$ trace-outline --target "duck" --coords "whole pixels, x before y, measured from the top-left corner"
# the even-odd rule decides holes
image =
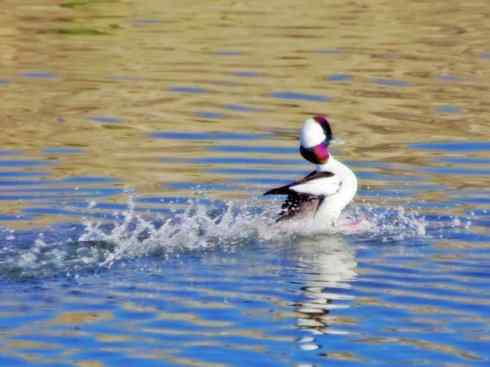
[[[332,129],[329,121],[325,115],[317,115],[307,119],[302,126],[299,140],[300,144],[299,151],[302,157],[309,162],[316,165],[316,169],[301,179],[282,186],[270,189],[263,195],[286,195],[276,222],[308,219],[321,226],[336,227],[342,212],[353,200],[357,192],[358,184],[356,176],[349,167],[335,158],[328,149],[333,137]]]

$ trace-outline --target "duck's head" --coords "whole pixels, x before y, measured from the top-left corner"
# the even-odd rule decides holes
[[[327,162],[329,158],[329,154],[328,147],[333,137],[332,131],[329,123],[326,117],[321,115],[318,115],[305,121],[301,131],[300,140],[300,152],[303,157],[310,162],[316,164],[323,164]]]

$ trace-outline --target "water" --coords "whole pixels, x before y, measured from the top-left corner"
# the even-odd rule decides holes
[[[159,1],[130,2],[60,1],[12,1],[0,11],[0,94],[2,98],[0,156],[0,365],[11,366],[327,366],[489,366],[490,328],[490,207],[489,8],[484,0],[415,2],[402,5],[377,0],[364,4],[356,2],[190,2],[163,4]],[[297,153],[297,132],[304,118],[316,113],[328,113],[334,129],[333,153],[352,167],[360,181],[359,194],[337,230],[324,232],[300,225],[283,228],[273,223],[281,202],[260,195],[269,188],[303,176],[312,169]]]

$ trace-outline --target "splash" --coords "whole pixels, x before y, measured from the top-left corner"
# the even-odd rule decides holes
[[[327,228],[304,222],[275,223],[277,204],[273,202],[264,203],[261,197],[244,201],[226,201],[194,200],[183,208],[175,208],[164,214],[157,214],[137,208],[133,199],[129,199],[127,210],[111,214],[111,219],[96,220],[84,219],[81,224],[53,226],[42,231],[17,232],[5,229],[0,231],[0,277],[37,277],[58,275],[77,276],[84,272],[105,271],[120,261],[130,261],[144,257],[161,257],[178,256],[187,251],[206,251],[218,248],[235,252],[238,248],[254,243],[281,245],[296,242],[305,237],[339,235],[351,237],[357,240],[369,240],[372,244],[428,237],[431,224],[426,218],[415,211],[408,211],[403,208],[387,208],[362,205],[349,209],[335,227]],[[90,201],[87,210],[95,210],[96,204]]]
[[[403,207],[388,208],[367,205],[357,207],[345,217],[345,221],[350,234],[355,234],[366,235],[371,239],[376,239],[382,242],[399,241],[416,238],[423,238],[428,236],[428,232],[429,224],[424,216],[415,211],[408,211]],[[349,223],[353,223],[353,225],[349,227]]]
[[[84,221],[84,231],[79,238],[79,242],[84,243],[104,242],[114,244],[113,252],[108,253],[101,266],[111,266],[117,261],[124,258],[131,258],[152,255],[166,256],[180,250],[203,250],[219,246],[233,248],[254,239],[261,238],[260,233],[267,233],[266,229],[272,224],[273,220],[267,211],[260,210],[252,204],[243,202],[214,202],[207,206],[194,201],[185,210],[173,210],[170,215],[160,216],[140,214],[135,209],[134,201],[130,199],[127,211],[122,213],[122,221],[108,225],[103,222]]]

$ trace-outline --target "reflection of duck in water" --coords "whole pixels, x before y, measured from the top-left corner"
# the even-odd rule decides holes
[[[333,137],[328,120],[323,116],[316,116],[306,120],[301,131],[300,144],[300,154],[308,161],[317,165],[317,169],[302,179],[293,183],[267,191],[264,195],[288,195],[282,206],[282,210],[277,221],[287,220],[293,218],[300,219],[313,218],[316,223],[323,224],[335,225],[342,211],[353,199],[357,190],[357,181],[356,177],[350,168],[335,159],[328,151],[329,144]]]
[[[353,252],[342,236],[315,236],[317,237],[301,238],[295,247],[294,255],[299,266],[303,268],[306,276],[305,283],[302,288],[304,299],[294,305],[298,316],[297,323],[298,327],[315,335],[341,333],[346,333],[342,328],[342,321],[331,314],[332,310],[348,307],[353,296],[349,295],[350,283],[357,275],[356,270],[357,263]],[[302,349],[309,350],[318,348],[313,336],[301,339],[298,344]]]

